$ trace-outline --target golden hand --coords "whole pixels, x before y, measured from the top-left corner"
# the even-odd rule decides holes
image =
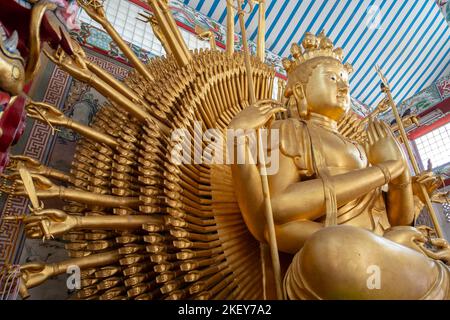
[[[67,55],[63,48],[59,45],[58,49],[53,52],[45,49],[43,51],[46,56],[55,64],[61,67],[66,71],[71,70],[69,71],[75,70],[79,72],[88,71],[85,59],[85,55],[81,48],[77,51],[77,47],[74,48],[73,55]]]
[[[405,162],[405,158],[401,150],[401,148],[398,142],[390,129],[385,123],[376,119],[369,122],[367,134],[368,140],[365,147],[369,162],[374,165],[393,160]]]
[[[416,251],[423,252],[423,246],[428,240],[428,236],[425,230],[420,227],[416,228],[408,226],[398,226],[387,230],[383,236],[384,237],[398,243],[408,247]]]
[[[263,101],[258,101],[255,105],[249,106],[245,108],[233,118],[233,119],[230,123],[229,128],[236,129],[256,129],[264,126],[268,124],[273,120],[276,113],[281,112],[285,112],[286,108],[281,105],[278,101],[272,100],[261,100]]]
[[[40,121],[46,122],[53,125],[59,126],[63,126],[68,125],[69,119],[59,110],[55,107],[51,105],[46,103],[30,101],[26,106],[27,113],[30,117]]]
[[[450,265],[450,245],[445,239],[439,238],[431,238],[429,240],[432,246],[434,246],[433,250],[432,250],[428,248],[423,245],[421,247],[422,251],[428,256],[433,259],[442,261],[448,265]]]
[[[102,1],[96,0],[77,0],[77,2],[82,9],[85,10],[88,15],[97,22],[101,24],[106,18],[105,12],[103,8]]]
[[[36,196],[44,198],[50,198],[58,196],[60,193],[60,187],[55,184],[45,177],[37,174],[31,174],[36,191]],[[22,181],[23,180],[16,180],[17,185],[15,189],[12,194],[19,196],[27,196],[28,194],[26,190]]]
[[[42,164],[37,160],[27,156],[19,155],[10,155],[10,161],[7,168],[13,172],[8,175],[3,175],[6,179],[15,180],[20,178],[19,167],[20,165],[27,169],[28,172],[45,176],[51,178],[66,182],[71,182],[71,177],[63,172],[46,166]]]
[[[23,221],[25,225],[25,232],[28,238],[41,239],[48,239],[60,235],[77,227],[78,225],[78,217],[69,215],[63,211],[55,209],[47,209],[33,212],[33,215],[24,217]]]
[[[450,203],[450,191],[446,191],[448,192],[438,192],[432,195],[431,201],[437,203],[443,204]]]
[[[417,175],[412,178],[413,193],[418,196],[422,203],[426,203],[424,196],[420,189],[422,184],[429,195],[432,195],[434,191],[438,189],[443,183],[442,177],[434,175],[433,171],[426,171]]]
[[[31,288],[40,285],[53,275],[54,269],[51,265],[47,265],[42,263],[32,262],[34,263],[29,263],[22,266],[21,267],[22,278],[21,276],[22,284],[27,288]]]
[[[39,263],[35,262],[26,264],[21,267],[21,281],[19,289],[20,295],[24,298],[30,297],[27,288],[31,288],[41,284],[49,278],[66,272],[70,266],[77,266],[81,269],[104,266],[114,264],[119,260],[120,256],[117,250],[109,251],[78,258],[74,258],[67,260],[49,264]]]
[[[41,170],[44,166],[37,160],[27,156],[23,155],[10,155],[10,161],[8,165],[8,169],[13,170],[18,170],[18,166],[20,162],[23,165],[30,171],[34,170],[37,171]]]

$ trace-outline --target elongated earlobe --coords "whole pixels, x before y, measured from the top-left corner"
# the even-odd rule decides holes
[[[303,118],[307,118],[308,114],[308,110],[306,98],[304,91],[303,85],[301,83],[297,83],[294,88],[293,90],[293,94],[295,98],[297,105],[297,109],[300,117]]]

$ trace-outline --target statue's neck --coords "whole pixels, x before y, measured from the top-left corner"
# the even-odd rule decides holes
[[[328,117],[315,113],[311,112],[310,115],[309,122],[316,125],[323,127],[333,132],[338,132],[337,126],[337,122],[334,120]]]

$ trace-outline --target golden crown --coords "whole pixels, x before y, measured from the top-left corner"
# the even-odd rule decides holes
[[[342,63],[343,61],[343,51],[341,47],[335,48],[333,42],[326,36],[324,30],[317,36],[309,32],[305,33],[301,46],[296,43],[292,44],[291,49],[293,60],[286,58],[282,60],[283,66],[288,74],[294,71],[297,67],[311,59],[322,57],[325,58],[331,58],[337,60]],[[352,69],[349,64],[345,64],[350,73]],[[302,46],[304,50],[300,47]]]

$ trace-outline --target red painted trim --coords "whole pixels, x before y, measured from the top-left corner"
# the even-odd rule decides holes
[[[429,125],[419,127],[419,128],[408,134],[408,138],[411,140],[414,140],[440,127],[441,127],[450,122],[450,113],[445,116],[441,118]]]
[[[422,117],[428,114],[437,109],[440,109],[444,115],[445,114],[449,112],[450,112],[450,98],[448,98],[440,102],[434,106],[426,110],[419,114],[419,117]]]
[[[450,178],[444,180],[444,185],[445,187],[450,185]]]
[[[138,0],[127,0],[130,2],[137,5],[146,10],[150,12],[154,12],[153,11],[149,5]],[[195,35],[196,34],[195,30],[191,27],[184,24],[183,23],[176,20],[176,24],[179,26]],[[221,48],[225,49],[226,46],[222,42],[216,41],[216,45]]]
[[[445,116],[440,119],[429,125],[419,127],[408,134],[408,137],[413,140],[418,138],[428,133],[433,130],[438,128],[444,125],[450,121],[450,98],[449,98],[442,101],[433,107],[419,114],[419,119],[432,112],[438,109],[440,109]]]
[[[25,85],[23,91],[28,94],[29,93],[31,88],[33,84],[34,79],[31,79],[29,83]]]
[[[151,11],[150,6],[148,4],[138,0],[128,0],[128,1],[137,5],[145,9],[146,10]]]

